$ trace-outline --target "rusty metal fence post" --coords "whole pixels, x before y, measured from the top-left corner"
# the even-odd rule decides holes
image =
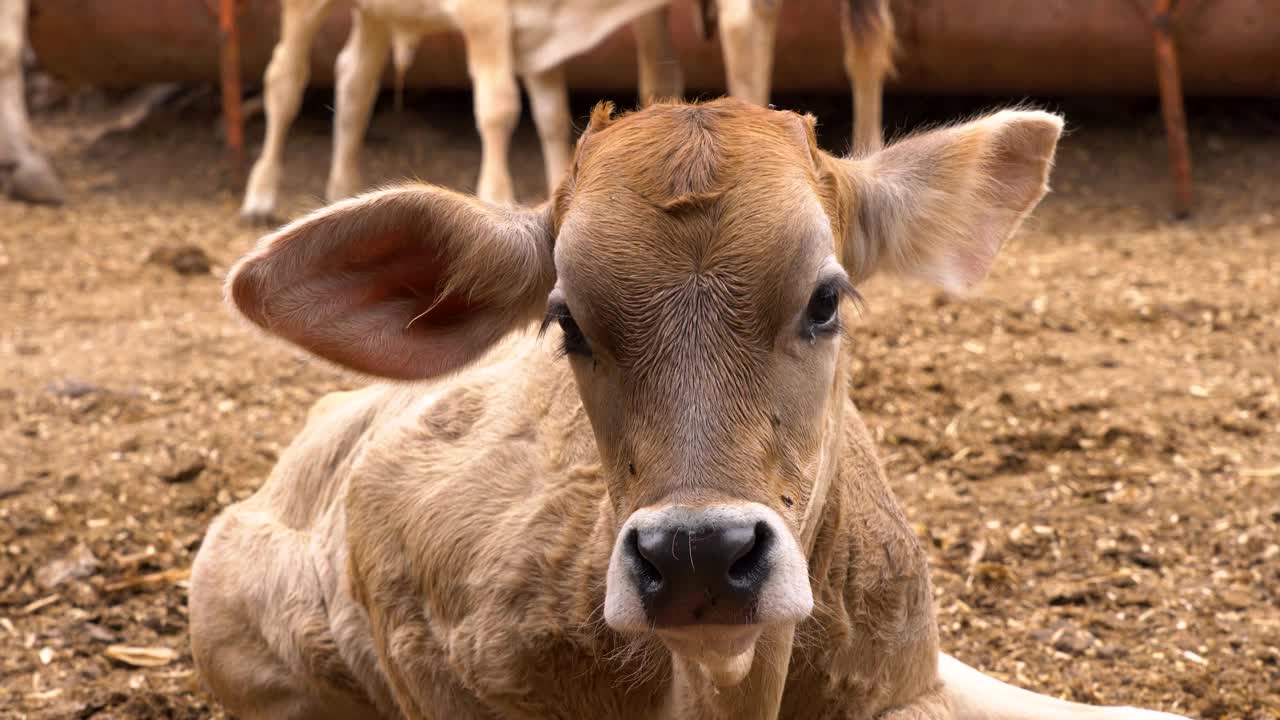
[[[1175,45],[1174,28],[1178,0],[1153,0],[1147,18],[1152,30],[1155,67],[1167,142],[1171,178],[1173,183],[1173,209],[1175,217],[1186,218],[1190,214],[1193,202],[1193,185],[1191,173],[1191,160],[1178,59]]]
[[[243,117],[241,103],[241,71],[239,37],[237,18],[238,11],[243,0],[219,0],[219,25],[221,45],[221,97],[226,140],[229,154],[229,176],[232,189],[238,193],[243,187],[245,155]]]

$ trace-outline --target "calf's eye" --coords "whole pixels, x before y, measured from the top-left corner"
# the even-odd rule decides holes
[[[541,331],[545,331],[552,321],[557,322],[563,333],[563,342],[562,351],[566,354],[573,354],[588,357],[592,354],[588,340],[572,316],[566,304],[559,302],[549,306],[546,316],[543,321]]]
[[[806,317],[810,335],[832,331],[838,326],[838,317],[837,313],[840,301],[840,290],[833,284],[825,283],[817,288],[812,295],[806,310]]]
[[[558,318],[558,322],[564,334],[564,352],[589,356],[591,354],[588,342],[575,320],[566,312]]]

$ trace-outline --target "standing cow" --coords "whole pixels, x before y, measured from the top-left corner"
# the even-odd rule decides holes
[[[7,186],[8,192],[18,199],[30,202],[58,204],[64,200],[65,193],[61,184],[47,161],[34,147],[27,112],[24,89],[22,56],[25,48],[28,4],[26,0],[0,0],[0,188]]]
[[[246,318],[281,338],[352,370],[397,381],[323,399],[262,488],[215,519],[195,561],[190,594],[193,657],[202,676],[227,708],[243,718],[846,718],[892,720],[1152,720],[1174,716],[1125,708],[1089,708],[1012,688],[940,653],[926,555],[889,490],[870,437],[848,395],[857,288],[876,272],[910,275],[959,291],[983,279],[1001,246],[1044,194],[1062,120],[1045,112],[1007,111],[917,136],[858,159],[837,159],[816,147],[813,119],[730,100],[697,105],[660,104],[615,120],[599,107],[554,198],[532,209],[494,204],[428,185],[408,185],[339,202],[273,232],[228,274],[228,297]]]
[[[836,0],[840,3],[844,66],[851,81],[854,119],[853,148],[855,154],[870,153],[882,147],[882,99],[884,79],[893,72],[893,55],[896,47],[893,19],[888,0]],[[696,0],[697,17],[705,38],[718,31],[723,50],[726,69],[726,85],[731,95],[762,105],[769,103],[777,21],[782,1],[803,2],[803,0]]]
[[[418,38],[428,32],[452,28],[462,31],[473,85],[476,122],[481,136],[482,154],[477,193],[483,200],[510,202],[514,195],[507,160],[508,144],[521,110],[516,75],[524,79],[542,147],[548,189],[554,188],[563,175],[569,159],[570,115],[562,63],[591,47],[626,22],[632,22],[638,53],[639,94],[642,102],[679,97],[683,91],[682,76],[668,30],[668,0],[507,0],[479,3],[439,0],[357,0],[351,35],[337,62],[333,158],[325,197],[333,201],[360,191],[359,153],[387,56],[394,56],[398,76],[404,72]],[[273,212],[281,176],[285,140],[306,84],[310,44],[332,0],[283,0],[282,34],[265,75],[267,129],[262,152],[250,175],[241,212],[248,220],[266,220]],[[895,35],[888,0],[843,0],[841,7],[846,69],[852,81],[855,113],[854,151],[868,153],[881,147],[881,100],[884,77],[891,71]],[[697,14],[706,35],[719,32],[725,58],[729,94],[761,105],[768,104],[779,0],[697,0]]]
[[[517,76],[525,83],[542,146],[548,187],[553,189],[563,175],[570,157],[570,120],[567,89],[561,66],[569,58],[585,51],[621,26],[636,20],[642,97],[675,97],[682,93],[681,77],[667,34],[666,0],[489,0],[482,2],[459,0],[356,0],[351,35],[336,64],[334,147],[326,197],[332,201],[360,191],[359,154],[382,72],[394,46],[398,74],[404,71],[418,37],[435,31],[458,30],[463,36],[474,95],[474,113],[483,148],[477,194],[488,201],[509,202],[514,198],[507,157],[510,137],[518,121],[521,107]],[[281,176],[284,145],[288,129],[298,110],[307,79],[310,45],[333,0],[282,0],[282,33],[265,74],[266,134],[262,151],[249,176],[241,213],[248,220],[264,220],[273,212]]]

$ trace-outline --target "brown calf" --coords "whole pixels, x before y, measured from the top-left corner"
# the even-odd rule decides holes
[[[201,674],[230,710],[245,718],[334,717],[479,718],[1170,718],[1157,712],[1077,706],[1012,688],[940,654],[925,556],[886,485],[870,438],[847,394],[855,289],[876,271],[908,274],[961,290],[983,278],[1002,244],[1042,196],[1062,122],[1050,113],[1006,111],[912,138],[860,160],[837,159],[816,148],[812,119],[724,99],[701,105],[659,105],[615,120],[601,107],[580,142],[569,175],[549,203],[528,209],[499,206],[426,185],[397,187],[335,204],[268,235],[229,275],[228,296],[252,322],[324,358],[365,373],[419,384],[382,384],[322,401],[262,489],[215,520],[196,562],[191,591],[192,651]]]

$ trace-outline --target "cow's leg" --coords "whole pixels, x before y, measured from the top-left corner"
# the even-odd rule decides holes
[[[240,505],[231,508],[212,524],[194,564],[189,599],[192,656],[200,676],[227,709],[244,720],[377,717],[378,713],[363,695],[342,660],[332,636],[323,593],[303,535],[277,523],[262,511]]]
[[[262,150],[250,173],[240,215],[247,220],[258,222],[269,220],[274,209],[281,177],[283,154],[289,128],[297,114],[309,75],[309,56],[313,38],[332,0],[285,0],[282,5],[281,35],[264,75],[264,87],[266,130]]]
[[[731,95],[755,104],[766,105],[769,100],[775,35],[779,2],[766,0],[718,0],[718,24],[726,69],[728,90]]]
[[[359,166],[359,155],[380,82],[380,77],[387,60],[390,46],[390,31],[386,24],[372,14],[356,9],[353,13],[353,26],[348,42],[337,58],[335,98],[334,147],[326,197],[331,202],[354,194],[361,189]]]
[[[530,100],[531,109],[541,144],[546,173],[548,194],[552,194],[567,171],[571,159],[570,140],[570,115],[568,91],[562,68],[558,67],[547,71],[525,76],[525,84]]]
[[[503,12],[469,18],[464,30],[469,71],[473,85],[475,121],[481,138],[482,150],[481,166],[477,186],[477,197],[491,202],[506,203],[513,202],[514,196],[508,161],[510,139],[519,119],[521,103],[514,72],[514,61],[509,17]]]
[[[5,0],[0,6],[0,170],[12,171],[8,187],[15,198],[30,202],[58,204],[64,201],[65,191],[46,159],[34,150],[26,107],[23,78],[22,55],[25,45],[27,13],[27,0]]]
[[[950,706],[953,720],[1187,720],[1178,715],[1127,707],[1098,707],[1069,702],[1038,694],[1006,684],[964,664],[949,655],[940,654],[938,668],[946,700]]]
[[[846,0],[842,5],[842,28],[845,68],[853,87],[853,110],[855,118],[853,144],[854,154],[865,154],[880,149],[883,143],[882,128],[882,96],[885,77],[892,72],[892,59],[894,48],[894,26],[887,0]]]
[[[661,99],[680,99],[683,95],[683,79],[681,66],[672,43],[669,28],[669,6],[663,6],[636,19],[632,25],[637,48],[639,97],[642,104],[647,105]]]
[[[11,0],[0,5],[0,167],[7,169],[17,165],[20,156],[27,152],[30,131],[25,112],[16,112],[17,108],[26,109],[22,75],[23,71],[22,56],[24,48],[27,13],[27,0]]]

